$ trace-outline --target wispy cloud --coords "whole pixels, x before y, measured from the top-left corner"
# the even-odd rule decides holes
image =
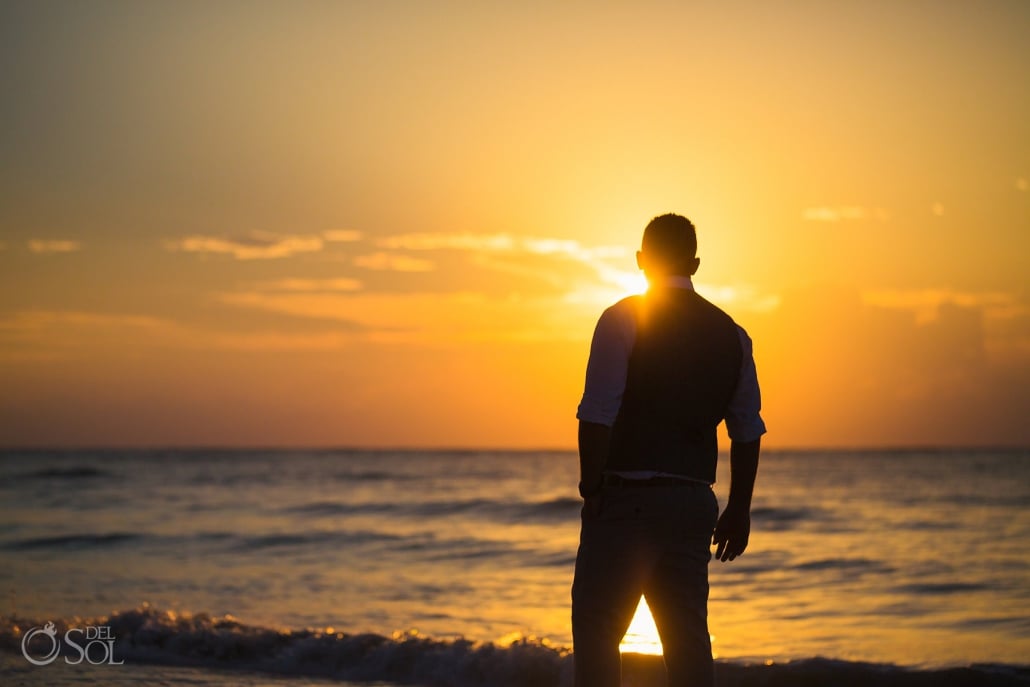
[[[463,233],[413,233],[384,238],[378,244],[387,248],[417,250],[441,250],[445,249],[481,252],[527,252],[542,255],[559,255],[582,260],[590,260],[601,258],[623,257],[629,253],[627,248],[620,246],[608,246],[588,247],[575,240],[561,238],[515,237],[507,233],[485,234]]]
[[[13,313],[0,317],[0,358],[8,361],[43,362],[77,357],[96,349],[109,350],[112,340],[121,341],[138,351],[142,348],[209,351],[213,349],[255,352],[311,351],[338,350],[355,338],[353,329],[342,325],[335,331],[304,333],[261,330],[244,332],[192,327],[170,320],[148,316],[84,311],[52,311],[34,310]]]
[[[218,254],[229,255],[238,260],[256,260],[285,258],[300,253],[320,251],[323,246],[323,240],[320,236],[306,235],[281,235],[263,232],[254,232],[244,237],[234,237],[230,238],[213,236],[192,235],[166,243],[168,250],[206,254]]]
[[[623,246],[603,246],[587,247],[574,240],[528,238],[524,240],[524,247],[531,252],[543,255],[563,255],[585,261],[608,258],[620,258],[628,255],[630,250]]]
[[[524,240],[522,247],[530,254],[570,260],[593,270],[601,283],[613,288],[615,293],[622,295],[641,292],[647,285],[640,270],[626,270],[614,266],[608,261],[614,258],[625,258],[630,250],[622,246],[601,246],[587,247],[574,240],[529,238]]]
[[[489,234],[457,233],[413,233],[385,238],[378,243],[381,247],[417,251],[448,250],[464,251],[474,254],[473,260],[480,266],[510,272],[521,268],[487,257],[492,255],[533,256],[571,260],[592,269],[601,282],[622,289],[633,289],[640,284],[639,273],[614,268],[608,261],[614,258],[625,258],[630,252],[625,246],[586,246],[575,240],[561,238],[517,237],[505,233]]]
[[[259,283],[254,286],[260,291],[273,292],[307,293],[324,292],[349,292],[361,290],[363,286],[362,282],[356,279],[342,277],[344,278],[313,279],[305,278],[289,278]]]
[[[262,352],[290,352],[301,351],[305,352],[338,350],[354,339],[353,332],[335,331],[307,334],[301,334],[267,331],[265,332],[230,333],[223,332],[210,334],[209,338],[205,339],[210,347],[233,351]]]
[[[861,206],[816,206],[807,208],[802,213],[802,218],[807,221],[834,223],[846,221],[854,221],[868,219],[879,221],[886,221],[890,218],[888,211],[883,208],[869,208]]]
[[[322,236],[326,241],[333,242],[351,242],[360,241],[363,237],[362,232],[356,230],[339,229],[337,230],[328,230],[322,232]]]
[[[754,287],[742,285],[731,286],[697,283],[696,288],[698,293],[716,304],[735,310],[745,310],[764,313],[776,310],[781,304],[781,298],[779,294],[762,291]]]
[[[517,247],[517,240],[509,234],[483,234],[461,233],[450,234],[424,233],[412,233],[385,238],[379,241],[380,246],[393,249],[422,250],[441,250],[445,249],[475,251],[511,251]]]
[[[177,325],[169,321],[149,316],[82,311],[54,310],[26,310],[3,315],[0,319],[0,358],[7,360],[32,361],[44,361],[77,357],[89,350],[109,349],[112,341],[139,341],[143,339],[166,346],[179,339]]]
[[[225,305],[336,323],[348,327],[352,337],[370,341],[400,343],[508,341],[578,340],[589,333],[596,311],[570,308],[559,298],[494,297],[470,291],[442,293],[271,293],[254,291],[221,294],[220,299]]]
[[[91,312],[85,311],[63,311],[34,310],[14,313],[0,320],[0,331],[12,332],[37,330],[55,324],[61,324],[83,326],[123,326],[152,329],[168,326],[169,322],[156,317]]]
[[[427,272],[435,270],[435,263],[429,260],[394,253],[382,252],[355,257],[353,263],[357,266],[372,270],[404,272]]]
[[[69,253],[78,251],[82,249],[82,245],[80,242],[71,240],[47,240],[35,239],[27,241],[27,247],[32,253],[39,254]]]
[[[475,254],[470,259],[472,264],[490,271],[514,275],[523,278],[527,278],[546,283],[556,288],[568,287],[567,279],[555,273],[554,269],[549,269],[536,265],[528,265],[518,261],[489,254]]]

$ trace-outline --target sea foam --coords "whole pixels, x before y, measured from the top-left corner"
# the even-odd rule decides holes
[[[521,638],[508,644],[480,643],[459,638],[436,639],[409,632],[388,637],[376,634],[349,634],[335,628],[277,629],[245,624],[230,616],[170,611],[147,605],[95,618],[30,619],[0,615],[0,650],[17,653],[25,634],[52,621],[59,637],[73,627],[106,626],[114,640],[114,658],[129,664],[156,664],[224,670],[254,671],[287,676],[327,677],[346,681],[422,685],[436,687],[565,687],[572,684],[573,654],[567,649],[537,638]],[[753,664],[719,661],[716,667],[718,685],[728,687],[747,685],[862,685],[967,687],[1011,687],[1030,684],[1030,666],[980,665],[920,670],[896,666],[813,658],[801,661]],[[629,655],[624,657],[624,683],[644,687],[663,684],[663,669],[660,657]]]

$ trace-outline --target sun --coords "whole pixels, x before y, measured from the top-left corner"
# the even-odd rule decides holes
[[[654,620],[645,599],[641,597],[633,619],[620,645],[620,652],[654,655],[662,655],[663,651]]]
[[[616,284],[619,289],[625,291],[626,295],[632,295],[642,293],[647,290],[649,285],[644,273],[639,272],[621,272],[615,275],[612,281]]]

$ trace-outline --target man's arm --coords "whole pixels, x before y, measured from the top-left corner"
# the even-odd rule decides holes
[[[625,386],[629,356],[635,336],[635,323],[632,309],[634,300],[625,299],[604,311],[599,319],[594,332],[587,367],[584,393],[576,415],[579,420],[578,439],[580,459],[580,493],[591,505],[599,502],[590,498],[600,491],[603,471],[608,459],[612,424],[617,416]],[[594,507],[586,508],[592,512]]]
[[[611,429],[605,425],[581,420],[579,423],[578,438],[580,461],[580,481],[579,486],[580,494],[588,501],[599,493],[602,482],[602,473],[608,458],[610,443]]]
[[[730,493],[727,505],[719,519],[714,532],[713,543],[717,545],[715,557],[722,561],[733,560],[744,552],[747,546],[750,532],[750,511],[752,495],[758,467],[761,438],[747,442],[731,441],[730,457],[731,463],[731,478]]]

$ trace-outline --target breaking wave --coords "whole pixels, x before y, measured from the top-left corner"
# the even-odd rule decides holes
[[[462,639],[433,639],[413,632],[389,636],[374,634],[349,634],[333,628],[277,629],[244,624],[230,616],[216,616],[206,613],[180,613],[144,606],[97,618],[30,619],[0,616],[0,650],[18,653],[25,634],[52,621],[59,637],[71,627],[107,626],[114,641],[113,656],[126,663],[183,666],[222,670],[257,671],[275,675],[321,677],[352,681],[448,687],[564,687],[572,683],[572,652],[537,638],[523,638],[508,644],[481,643]],[[718,684],[728,687],[747,685],[893,685],[899,687],[938,685],[942,687],[1011,687],[1030,684],[1030,666],[988,665],[923,669],[815,658],[801,661],[751,664],[723,661],[717,663]],[[628,682],[643,686],[663,684],[661,657],[626,655],[623,675]]]

